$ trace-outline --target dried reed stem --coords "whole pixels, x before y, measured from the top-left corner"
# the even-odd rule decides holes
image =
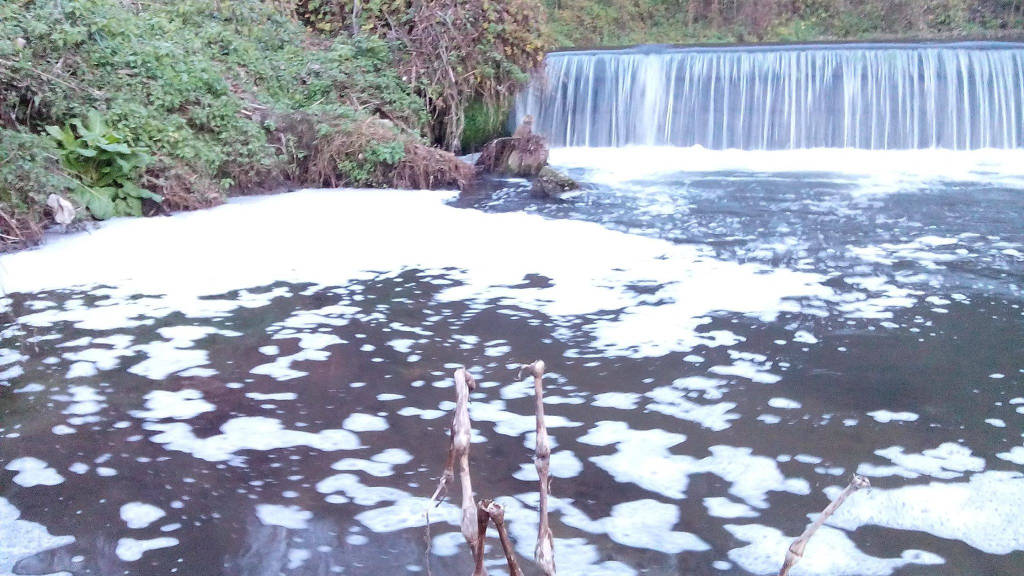
[[[523,576],[523,573],[518,564],[513,545],[504,524],[504,508],[499,504],[489,500],[480,501],[479,508],[485,512],[496,527],[506,559],[509,569],[510,576]]]
[[[473,576],[486,576],[487,573],[484,564],[484,547],[487,528],[490,518],[488,511],[484,506],[484,501],[476,505],[478,537],[473,545],[473,555],[475,562]]]
[[[545,576],[554,576],[556,572],[555,568],[553,538],[548,519],[548,497],[550,486],[549,470],[550,454],[550,448],[544,416],[542,380],[546,364],[541,360],[537,360],[531,364],[522,366],[519,372],[520,377],[525,373],[532,374],[534,379],[536,406],[536,436],[535,465],[538,473],[540,494],[539,501],[539,513],[540,519],[537,544],[535,550],[535,560],[540,566]]]
[[[456,406],[451,431],[450,447],[443,474],[434,493],[431,498],[427,513],[427,530],[429,530],[429,508],[440,503],[447,492],[449,484],[454,480],[454,467],[458,462],[462,497],[462,511],[461,530],[476,559],[480,533],[477,516],[477,507],[474,499],[470,476],[469,457],[471,438],[471,422],[468,410],[469,393],[476,388],[476,383],[472,376],[462,367],[454,372],[456,395]],[[429,565],[429,541],[428,543],[428,567]]]
[[[784,564],[781,569],[778,576],[788,576],[790,569],[802,559],[805,548],[809,540],[820,527],[844,502],[851,494],[862,488],[871,487],[868,479],[862,476],[854,474],[849,484],[838,497],[825,508],[819,516],[788,548]]]

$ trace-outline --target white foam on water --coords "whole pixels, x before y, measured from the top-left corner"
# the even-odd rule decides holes
[[[932,182],[941,181],[998,183],[1003,186],[1024,189],[1024,151],[1012,149],[993,149],[968,151],[935,149],[917,150],[811,149],[789,150],[712,150],[701,147],[641,146],[614,147],[588,147],[552,148],[549,162],[563,169],[586,169],[586,181],[611,185],[680,173],[734,172],[751,174],[816,173],[827,175],[830,181],[846,181],[856,185],[856,194],[880,194],[925,188]]]
[[[1011,462],[1020,466],[1024,466],[1024,446],[1015,446],[1008,451],[996,454],[998,458]]]
[[[744,359],[737,359],[730,365],[717,365],[709,368],[709,372],[720,375],[727,376],[736,376],[748,379],[754,382],[766,384],[773,384],[781,381],[782,377],[767,371],[768,363],[760,363]]]
[[[179,544],[178,539],[171,537],[159,537],[154,539],[142,540],[138,540],[131,538],[122,538],[118,540],[115,551],[118,558],[125,562],[132,562],[140,560],[146,552],[175,546]]]
[[[396,414],[403,416],[417,416],[421,419],[426,420],[433,420],[446,415],[446,411],[431,409],[422,409],[412,406],[405,406],[397,411]]]
[[[563,450],[552,451],[549,460],[549,473],[551,477],[558,478],[572,478],[580,475],[583,470],[583,464],[575,454],[570,450]],[[538,481],[539,479],[535,465],[533,463],[527,464],[520,464],[520,469],[513,474],[514,478],[524,481]]]
[[[312,557],[312,553],[306,549],[292,548],[288,550],[287,555],[288,560],[287,569],[294,570],[302,566]],[[352,545],[351,537],[346,541]],[[350,535],[354,537],[359,535]]]
[[[917,550],[907,550],[897,558],[878,558],[862,553],[847,535],[840,530],[824,526],[817,531],[806,546],[803,557],[792,573],[807,576],[887,576],[894,573],[900,567],[912,564],[927,565],[943,564],[944,560],[937,555]],[[798,535],[787,535],[773,528],[756,524],[741,525],[727,525],[723,527],[736,538],[749,544],[743,547],[730,550],[727,557],[748,572],[761,575],[777,574],[783,564],[786,552],[792,542]]]
[[[360,413],[353,413],[344,420],[342,427],[353,432],[366,432],[387,430],[389,426],[386,419],[375,415]]]
[[[613,408],[624,410],[632,410],[637,407],[642,397],[639,393],[631,392],[608,392],[595,395],[591,404],[596,407]]]
[[[775,459],[757,455],[749,448],[717,445],[709,448],[710,455],[700,459],[691,456],[672,454],[669,449],[685,441],[685,436],[657,429],[640,431],[630,429],[625,422],[600,421],[577,441],[597,446],[616,445],[616,453],[591,457],[591,461],[611,475],[617,482],[634,484],[650,491],[672,499],[680,499],[685,497],[691,475],[709,473],[722,478],[729,486],[729,493],[741,499],[754,508],[767,508],[768,492],[783,491],[801,495],[810,493],[809,483],[801,478],[787,478],[779,469]]]
[[[43,461],[33,457],[19,457],[7,463],[5,470],[18,472],[11,481],[20,486],[27,488],[38,486],[54,486],[63,483],[65,478]]]
[[[296,400],[298,397],[297,393],[291,392],[269,393],[248,392],[244,395],[251,399],[262,401],[287,401]]]
[[[344,494],[347,499],[360,506],[373,506],[383,502],[397,502],[410,498],[409,494],[399,489],[383,486],[368,486],[362,483],[359,477],[350,473],[343,473],[330,476],[318,482],[315,487],[318,493],[334,495],[339,493]]]
[[[260,522],[266,526],[279,526],[294,530],[302,530],[308,528],[308,523],[313,517],[313,513],[293,505],[288,506],[271,504],[258,504],[255,509],[256,515]]]
[[[388,533],[410,528],[416,528],[424,526],[426,522],[426,515],[429,507],[429,517],[432,524],[444,523],[454,526],[459,526],[461,519],[461,510],[449,502],[445,502],[436,507],[433,501],[425,497],[406,497],[394,501],[391,505],[362,512],[356,515],[355,519],[375,533]]]
[[[286,429],[280,420],[261,416],[232,417],[219,428],[222,433],[202,438],[197,437],[189,424],[182,422],[161,423],[147,422],[143,424],[143,429],[159,432],[150,437],[150,441],[162,445],[169,450],[187,453],[197,458],[211,462],[228,461],[239,464],[244,460],[236,452],[247,450],[266,451],[298,446],[307,446],[325,451],[354,450],[362,447],[357,436],[348,430],[330,429],[315,433]]]
[[[935,478],[950,479],[961,477],[964,472],[972,471],[977,472],[985,469],[985,459],[973,456],[971,449],[956,443],[946,442],[933,449],[925,450],[919,454],[913,453],[906,453],[903,447],[895,446],[874,451],[876,454],[890,460],[896,467],[894,474],[909,478],[915,478],[921,475],[927,475]]]
[[[119,513],[121,518],[130,529],[140,529],[145,528],[160,519],[166,516],[166,512],[160,508],[151,504],[140,502],[130,502],[121,506]]]
[[[735,518],[756,517],[760,514],[750,507],[744,504],[736,502],[730,499],[722,497],[709,497],[704,499],[703,502],[708,511],[709,516],[721,518]]]
[[[196,318],[221,315],[237,307],[266,304],[275,294],[243,294],[233,299],[199,298],[282,281],[336,285],[378,274],[381,269],[395,275],[406,269],[441,270],[459,282],[440,293],[441,300],[463,300],[484,297],[557,316],[621,310],[615,317],[596,321],[588,330],[604,355],[661,355],[703,344],[716,346],[740,341],[727,331],[697,332],[715,311],[731,311],[764,319],[801,308],[797,298],[823,298],[832,294],[821,275],[716,260],[709,250],[609,230],[595,223],[547,219],[524,213],[491,214],[444,205],[450,193],[413,191],[307,190],[287,194],[233,200],[221,207],[158,219],[113,219],[88,235],[53,237],[41,249],[0,256],[0,264],[8,270],[2,289],[21,292],[103,284],[111,286],[100,318],[92,308],[48,309],[22,318],[27,324],[48,326],[60,321],[76,322],[80,327],[112,329],[136,325],[177,312]],[[207,364],[203,351],[184,346],[195,334],[177,333],[168,341],[135,346],[150,357],[131,369],[153,379]],[[326,250],[339,245],[364,246],[329,266],[323,265]],[[552,278],[550,287],[515,288],[528,273]],[[626,286],[639,280],[659,288],[655,294],[638,295]],[[88,255],[114,250],[125,257],[97,261]],[[302,249],[279,241],[280,236],[302,238]],[[386,220],[364,218],[371,213],[388,213]],[[459,254],[458,270],[451,270],[453,252]],[[261,232],[271,226],[279,232],[272,238]],[[128,301],[128,295],[159,295]],[[496,343],[490,353],[508,353]],[[489,238],[488,242],[465,241],[471,238]],[[124,252],[138,249],[138,259]],[[571,238],[573,242],[552,242],[558,238]]]
[[[64,402],[68,402],[69,406],[63,410],[64,414],[79,416],[94,414],[102,410],[107,405],[103,402],[107,399],[95,389],[88,386],[80,385],[78,386],[72,386],[68,388],[69,395],[54,395],[52,399]]]
[[[381,477],[386,477],[393,474],[393,466],[387,463],[355,458],[346,458],[336,462],[330,466],[332,469],[342,471],[361,471],[374,476]]]
[[[583,538],[564,538],[554,537],[554,545],[559,574],[586,576],[599,575],[605,576],[634,575],[637,571],[623,562],[602,559],[606,556],[598,546]],[[506,525],[520,555],[528,558],[532,556],[538,528],[538,506],[539,496],[536,491],[509,498],[502,498],[498,500],[505,510]],[[609,529],[615,530],[619,540],[628,541],[640,536],[628,533],[629,527],[624,524],[615,528],[610,517],[594,520],[572,505],[569,501],[553,497],[548,502],[552,515],[561,514],[562,523],[592,534],[607,534]],[[694,536],[684,532],[672,532],[673,525],[667,523],[672,513],[667,504],[659,508],[657,518],[651,517],[647,523],[641,521],[632,525],[635,529],[667,532],[659,535],[659,545],[699,548],[703,543]],[[634,501],[617,510],[620,517],[638,504]]]
[[[5,498],[0,497],[0,574],[13,574],[14,565],[21,559],[43,551],[72,544],[76,539],[72,536],[57,536],[51,535],[46,527],[40,524],[20,519],[21,514],[19,510]]]
[[[536,429],[536,417],[531,414],[518,414],[504,410],[504,403],[500,401],[492,401],[490,402],[472,402],[469,407],[471,419],[475,422],[481,422],[486,421],[495,423],[494,432],[508,436],[517,437]],[[582,423],[570,420],[563,416],[546,414],[545,419],[547,428],[574,427],[582,426]]]
[[[1024,475],[1018,472],[1000,471],[988,471],[972,475],[968,482],[935,482],[892,489],[876,488],[859,492],[840,508],[828,523],[846,530],[855,530],[861,526],[872,525],[894,529],[924,532],[940,538],[958,540],[989,554],[1004,554],[1024,550],[1024,523],[1020,522],[1020,503],[1024,501]],[[839,494],[840,488],[832,487],[825,491],[832,499]]]
[[[710,545],[692,533],[672,531],[678,522],[680,514],[677,506],[649,499],[635,501],[618,504],[612,507],[610,516],[599,521],[610,539],[620,544],[631,547],[655,550],[668,554],[679,554],[683,552],[697,552],[710,550]]]
[[[799,330],[794,333],[793,340],[795,342],[805,343],[810,344],[815,344],[820,341],[811,333],[807,331],[803,330]]]
[[[208,351],[198,349],[180,348],[169,342],[157,341],[149,344],[137,345],[136,349],[147,354],[148,358],[130,367],[129,372],[155,380],[164,380],[172,374],[192,368],[204,366],[209,362]]]
[[[646,410],[654,411],[688,421],[694,422],[713,431],[725,430],[731,426],[731,422],[740,418],[739,413],[731,412],[737,405],[732,402],[720,402],[706,405],[693,402],[685,397],[686,391],[680,389],[674,384],[670,386],[658,387],[644,394],[653,401],[644,406]]]
[[[793,410],[802,408],[802,404],[795,400],[782,397],[774,397],[768,400],[768,405],[774,408],[781,409]]]
[[[206,412],[210,412],[216,409],[215,405],[203,399],[202,392],[192,389],[184,389],[177,391],[154,390],[144,395],[146,409],[131,411],[130,414],[136,418],[154,420],[164,419],[187,420]]]
[[[414,456],[405,450],[398,448],[389,448],[371,457],[371,461],[385,463],[393,465],[401,465],[410,462],[414,459]]]
[[[894,412],[887,410],[876,410],[878,411],[868,412],[867,415],[871,417],[877,422],[881,423],[900,422],[913,422],[918,420],[919,415],[915,413],[905,411],[901,412]]]

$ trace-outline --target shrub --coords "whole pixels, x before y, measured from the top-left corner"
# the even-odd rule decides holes
[[[37,241],[41,235],[47,196],[51,193],[63,194],[74,181],[63,173],[59,165],[58,152],[51,139],[44,136],[25,133],[0,127],[0,201],[0,249],[24,247]]]
[[[130,146],[122,136],[114,132],[108,127],[99,113],[92,111],[84,122],[77,118],[62,129],[55,126],[46,126],[47,131],[59,146],[63,166],[79,178],[72,192],[75,198],[99,221],[116,216],[142,216],[142,200],[163,201],[161,197],[135,183],[152,158],[141,148]]]

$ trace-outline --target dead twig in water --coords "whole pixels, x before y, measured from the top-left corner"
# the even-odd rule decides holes
[[[490,518],[489,514],[484,505],[484,500],[476,505],[478,536],[474,545],[470,545],[473,547],[473,556],[475,560],[475,564],[473,576],[486,576],[487,572],[484,566],[484,552],[486,532]]]
[[[438,505],[442,502],[450,484],[454,478],[454,469],[457,462],[459,466],[460,483],[462,491],[462,518],[461,525],[462,533],[474,554],[475,561],[477,554],[477,545],[480,535],[477,519],[477,508],[472,491],[469,463],[469,452],[471,440],[471,422],[468,410],[469,393],[476,388],[476,382],[465,368],[459,368],[454,373],[456,396],[456,406],[450,434],[450,445],[444,471],[436,489],[428,504],[426,528],[429,536],[429,508]],[[429,574],[429,560],[430,544],[428,535],[427,552],[427,565]]]
[[[778,576],[788,576],[790,569],[802,559],[806,545],[815,532],[827,521],[852,493],[860,489],[870,487],[870,483],[868,479],[862,476],[854,474],[849,484],[838,497],[825,508],[819,516],[788,548],[785,561]]]
[[[540,493],[539,502],[539,514],[540,518],[537,543],[535,550],[535,560],[540,566],[545,576],[554,576],[556,572],[555,568],[553,538],[548,519],[548,498],[550,486],[549,470],[550,454],[550,448],[544,416],[542,380],[546,364],[541,360],[536,360],[531,364],[521,366],[519,372],[520,379],[526,373],[533,375],[536,401],[536,436],[535,465],[538,473]]]
[[[489,500],[484,500],[479,503],[479,509],[484,511],[489,517],[497,529],[501,543],[509,569],[510,576],[523,576],[523,573],[518,564],[513,545],[504,524],[504,508],[499,504]]]

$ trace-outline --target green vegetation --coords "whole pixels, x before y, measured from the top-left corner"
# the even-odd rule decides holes
[[[488,104],[480,100],[476,100],[466,106],[464,114],[464,126],[461,141],[462,150],[466,152],[477,152],[488,142],[498,137],[507,135],[506,124],[509,113],[507,108],[498,108],[492,104]]]
[[[296,18],[289,2],[262,0],[151,0],[142,4],[117,0],[6,0],[0,8],[0,250],[35,242],[48,218],[45,202],[50,192],[69,197],[83,219],[213,206],[230,194],[252,192],[285,184],[424,187],[463,184],[469,171],[452,156],[428,147],[433,118],[427,102],[396,66],[400,47],[369,34],[327,36],[309,31]]]
[[[494,113],[507,108],[520,85],[528,79],[528,73],[539,67],[549,43],[546,34],[545,14],[540,0],[354,0],[298,0],[297,14],[312,28],[333,33],[367,34],[398,46],[396,64],[403,78],[407,79],[413,91],[423,99],[430,115],[430,138],[446,149],[459,152],[466,120],[466,107],[473,101],[479,105],[474,112]],[[472,129],[482,128],[487,122],[478,116]]]
[[[556,45],[565,47],[620,46],[642,43],[692,43],[933,38],[974,38],[1021,34],[1024,30],[1024,1],[1020,0],[545,0]]]
[[[142,216],[142,200],[162,201],[162,197],[139,186],[135,183],[145,167],[153,160],[144,149],[130,146],[122,136],[112,131],[105,123],[101,115],[94,111],[89,114],[87,120],[73,119],[70,125],[61,129],[55,126],[47,126],[46,130],[60,147],[60,155],[64,168],[77,177],[77,185],[73,192],[74,196],[98,221],[116,216]]]

